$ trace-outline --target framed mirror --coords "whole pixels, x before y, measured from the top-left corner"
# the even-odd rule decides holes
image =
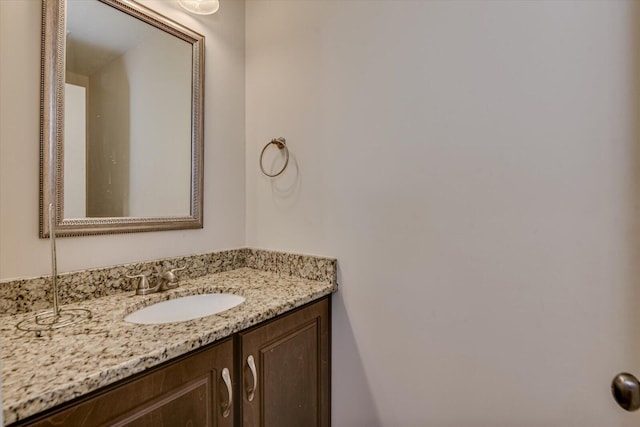
[[[43,12],[41,108],[40,203],[40,238],[48,237],[50,230],[49,207],[52,203],[56,236],[70,236],[196,228],[202,228],[203,140],[203,104],[204,40],[203,36],[131,0],[43,0]]]

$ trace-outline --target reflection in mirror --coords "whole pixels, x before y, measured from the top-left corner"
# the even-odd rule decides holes
[[[202,135],[201,108],[203,37],[129,0],[66,0],[45,0],[43,58],[43,120],[41,200],[45,206],[50,198],[56,202],[56,227],[58,235],[73,235],[201,227]],[[48,235],[46,212],[41,205],[41,237]]]

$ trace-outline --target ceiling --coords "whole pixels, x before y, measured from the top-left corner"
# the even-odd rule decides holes
[[[88,0],[67,0],[67,26],[66,30],[67,40],[67,71],[86,76],[90,76],[102,67],[138,44],[144,39],[158,30],[152,26],[140,20],[98,1]]]

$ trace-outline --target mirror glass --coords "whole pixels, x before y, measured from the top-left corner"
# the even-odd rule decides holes
[[[201,214],[202,146],[201,97],[204,37],[130,0],[45,0],[43,66],[54,68],[43,70],[43,151],[42,174],[41,237],[48,236],[47,204],[54,203],[56,216],[56,234],[74,235],[202,227]],[[55,19],[57,13],[65,19]]]

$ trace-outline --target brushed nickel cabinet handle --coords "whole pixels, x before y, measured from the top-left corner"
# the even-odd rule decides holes
[[[222,414],[224,418],[227,418],[230,414],[233,403],[233,398],[232,385],[229,370],[225,367],[222,371],[221,376],[227,388],[228,394],[228,404],[222,404]]]
[[[252,388],[247,389],[247,394],[248,394],[247,398],[250,403],[254,398],[255,391],[257,387],[257,374],[256,370],[255,361],[253,355],[249,355],[247,359],[247,363],[251,371],[251,372],[253,379],[253,384]]]

